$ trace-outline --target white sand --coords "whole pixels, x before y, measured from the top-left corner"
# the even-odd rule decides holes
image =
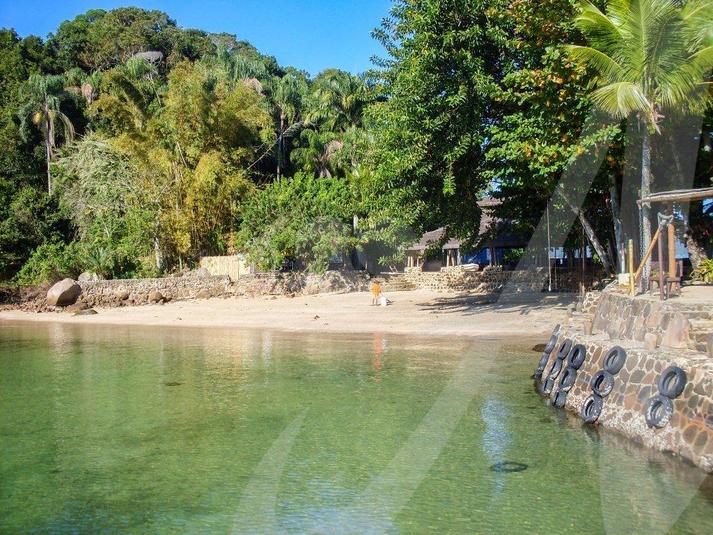
[[[0,311],[0,327],[4,321],[31,321],[91,324],[217,327],[323,332],[367,333],[377,332],[422,335],[493,336],[519,336],[544,335],[565,318],[567,306],[575,300],[573,295],[541,295],[502,302],[489,298],[421,290],[387,294],[392,303],[389,307],[372,306],[370,293],[332,294],[294,297],[267,297],[216,299],[172,302],[167,304],[105,309],[97,309],[98,315],[74,316],[68,313],[31,313],[16,311]]]

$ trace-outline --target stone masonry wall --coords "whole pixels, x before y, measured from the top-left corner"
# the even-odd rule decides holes
[[[78,282],[83,290],[79,300],[91,307],[97,306],[105,307],[143,304],[148,302],[148,294],[152,291],[158,291],[168,300],[189,299],[197,297],[200,291],[207,296],[217,296],[227,294],[230,290],[230,280],[228,276],[186,277],[171,277],[147,279],[122,279]]]
[[[503,271],[499,269],[486,269],[479,271],[468,271],[456,269],[443,269],[437,272],[427,272],[412,270],[407,271],[403,276],[404,280],[415,288],[442,291],[467,291],[471,293],[482,294],[499,293],[507,283],[511,283],[514,290],[518,292],[537,292],[542,291],[546,282],[543,277],[544,273],[542,270],[525,271]]]
[[[329,271],[322,275],[299,272],[280,272],[258,273],[244,275],[234,282],[230,292],[235,295],[278,295],[332,293],[341,293],[363,291],[369,290],[370,280],[369,276],[366,272],[354,271]]]
[[[645,335],[652,334],[656,336],[657,345],[663,345],[674,348],[705,351],[706,340],[699,336],[694,327],[698,324],[707,324],[713,321],[713,308],[708,304],[682,304],[674,300],[660,302],[657,297],[641,296],[633,300],[629,295],[609,291],[602,293],[593,317],[593,330],[605,332],[612,338],[639,342],[643,342]]]
[[[565,340],[571,340],[573,345],[582,344],[586,347],[586,357],[583,365],[576,373],[574,385],[568,393],[563,392],[565,409],[579,415],[585,401],[592,392],[592,379],[603,367],[603,360],[612,347],[619,346],[627,351],[625,367],[614,378],[614,388],[603,399],[603,409],[595,425],[611,429],[650,448],[675,454],[694,463],[706,471],[713,473],[713,358],[690,347],[677,348],[658,344],[655,349],[646,349],[640,339],[638,329],[645,328],[646,332],[662,334],[660,341],[666,342],[667,322],[672,321],[670,314],[681,313],[672,302],[666,308],[652,307],[645,299],[606,293],[589,298],[596,303],[592,312],[573,313],[566,324],[555,329],[557,344],[549,357],[541,378],[536,383],[541,393],[548,396],[553,403],[562,386],[560,381],[567,367],[565,359],[561,372],[557,373],[555,363],[558,351]],[[681,395],[672,401],[673,414],[669,422],[661,429],[647,426],[645,413],[648,400],[658,393],[658,380],[662,372],[671,365],[679,366],[687,374],[687,383]],[[593,334],[585,336],[583,325],[595,317]],[[547,393],[544,386],[551,375],[554,379],[552,391]],[[642,325],[640,317],[647,319]],[[625,337],[611,339],[613,335]],[[604,317],[609,317],[614,327]],[[619,326],[626,317],[623,328]],[[627,313],[634,319],[626,318]]]

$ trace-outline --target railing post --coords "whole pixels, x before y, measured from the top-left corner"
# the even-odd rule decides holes
[[[635,295],[634,264],[634,243],[632,238],[628,242],[628,262],[630,295],[633,296]]]

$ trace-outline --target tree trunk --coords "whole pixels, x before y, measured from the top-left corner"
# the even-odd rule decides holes
[[[613,274],[614,271],[611,260],[608,253],[599,240],[595,233],[593,228],[581,209],[578,215],[586,236],[588,240],[592,245],[600,259],[605,270],[609,274]]]
[[[706,249],[692,236],[690,228],[686,235],[686,244],[692,267],[694,270],[698,268],[702,261],[708,258],[706,251]]]
[[[617,259],[619,268],[619,273],[626,273],[626,262],[625,258],[626,246],[620,215],[620,204],[618,198],[616,184],[614,179],[614,183],[610,185],[610,196],[612,217],[614,232]]]
[[[651,192],[651,141],[646,120],[642,118],[640,122],[642,129],[642,151],[640,199],[649,196]],[[649,205],[642,203],[640,211],[641,245],[641,251],[646,251],[650,245],[652,236],[651,232],[650,215],[651,210]],[[650,256],[646,261],[642,271],[641,280],[641,285],[645,292],[648,287],[651,268],[651,260]]]
[[[45,106],[46,128],[46,134],[45,141],[46,149],[47,171],[47,178],[48,194],[51,195],[52,193],[51,163],[52,153],[51,147],[53,136],[53,126],[47,109]]]
[[[613,274],[614,270],[609,255],[597,236],[592,226],[583,211],[572,204],[565,194],[560,191],[562,197],[570,208],[578,217],[587,238],[590,243],[599,257],[605,270],[609,274]]]
[[[280,179],[282,172],[282,163],[284,155],[284,125],[285,119],[284,114],[281,114],[280,119],[280,132],[278,141],[277,156],[277,179]]]

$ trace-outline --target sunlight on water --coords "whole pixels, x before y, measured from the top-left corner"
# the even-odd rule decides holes
[[[416,340],[391,336],[350,336],[187,329],[183,330],[3,324],[0,333],[0,532],[10,532],[253,533],[257,532],[332,533],[713,533],[713,482],[696,469],[661,454],[649,452],[617,436],[583,428],[577,419],[547,406],[533,391],[530,375],[539,357],[525,342],[503,346],[496,341]]]

